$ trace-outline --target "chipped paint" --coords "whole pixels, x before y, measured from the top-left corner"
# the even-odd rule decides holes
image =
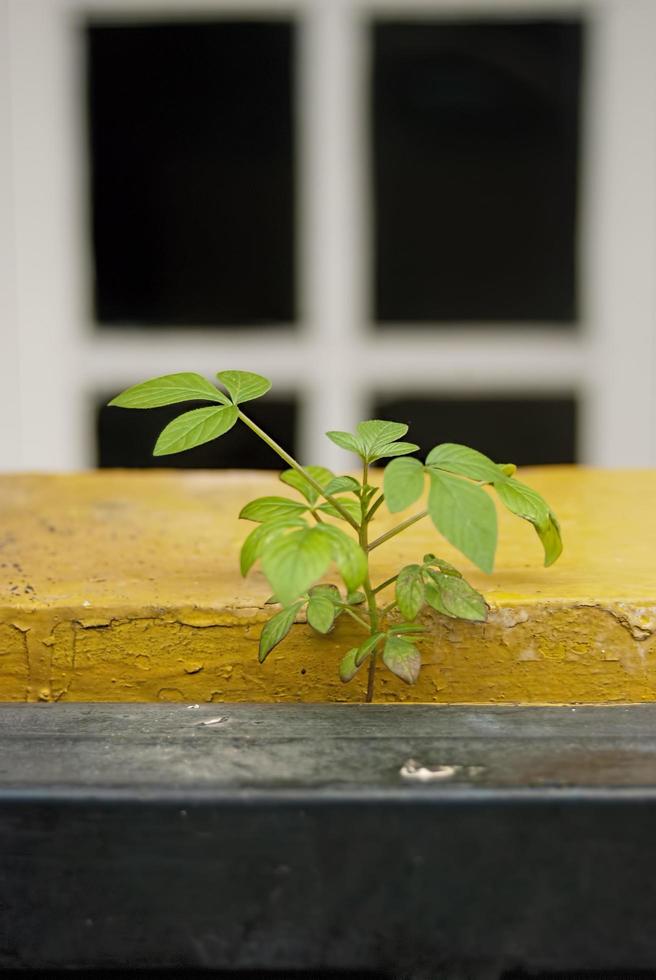
[[[331,635],[318,638],[301,618],[262,668],[256,660],[260,626],[275,610],[265,605],[270,589],[258,571],[243,581],[237,573],[237,551],[249,528],[235,517],[244,502],[256,495],[288,493],[270,473],[104,472],[57,476],[1,476],[0,485],[0,697],[5,700],[180,701],[192,704],[217,701],[361,701],[365,679],[343,686],[336,675],[339,658],[359,637],[357,624],[341,621]],[[431,549],[457,564],[486,595],[491,608],[487,624],[472,624],[425,614],[428,635],[422,640],[425,668],[417,685],[411,688],[381,670],[376,700],[457,703],[570,703],[656,700],[656,575],[653,562],[656,521],[650,502],[656,497],[656,472],[598,471],[565,467],[528,470],[523,477],[548,497],[562,521],[565,543],[563,558],[551,570],[540,567],[540,546],[530,528],[500,512],[500,544],[496,574],[484,577],[441,541],[427,521],[374,552],[374,578],[382,580]],[[380,533],[396,520],[380,515]]]

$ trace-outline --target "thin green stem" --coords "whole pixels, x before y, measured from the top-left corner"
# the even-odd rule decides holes
[[[370,509],[367,515],[367,520],[371,521],[374,515],[384,501],[384,495],[382,494],[374,503]]]
[[[341,504],[338,499],[326,493],[319,483],[288,453],[254,422],[238,409],[238,417],[286,463],[304,477],[307,481],[322,497],[333,505],[340,515],[346,521],[356,530],[360,530],[358,523]]]
[[[378,612],[375,594],[371,584],[368,554],[368,532],[369,518],[366,512],[366,504],[363,491],[362,506],[362,519],[359,530],[359,541],[360,545],[367,556],[367,573],[363,584],[363,588],[368,606],[369,618],[369,631],[371,636],[378,631]],[[376,651],[374,650],[370,656],[367,681],[366,703],[371,703],[374,697],[376,664]],[[367,485],[368,473],[368,463],[365,459],[363,467],[363,477],[362,482],[363,488]]]
[[[368,623],[351,609],[349,606],[345,605],[341,607],[343,611],[350,615],[357,622],[364,627],[367,632],[370,632],[370,624]]]
[[[394,575],[383,582],[373,589],[374,594],[376,594],[395,582],[399,575]]]
[[[378,547],[417,522],[427,516],[429,511],[425,510],[414,515],[395,527],[381,535],[368,545],[368,551],[371,551]]]

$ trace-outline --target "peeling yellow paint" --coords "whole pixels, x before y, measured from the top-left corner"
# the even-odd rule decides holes
[[[0,477],[0,699],[8,700],[175,701],[255,700],[262,701],[362,700],[364,679],[343,686],[336,675],[339,658],[359,637],[357,624],[342,621],[330,636],[319,637],[300,621],[262,667],[256,662],[260,626],[275,610],[264,605],[270,589],[259,571],[243,582],[237,571],[238,549],[249,528],[235,516],[250,497],[271,493],[292,495],[272,474],[236,473],[104,471],[71,475],[24,475]],[[439,539],[429,522],[420,523],[374,552],[374,578],[381,581],[429,549],[455,562],[486,595],[492,613],[483,626],[426,615],[430,631],[423,643],[425,668],[416,687],[408,687],[385,671],[379,671],[377,700],[468,703],[656,701],[656,471],[619,472],[561,467],[524,471],[523,478],[546,496],[561,519],[566,549],[557,566],[542,569],[540,546],[531,528],[501,511],[497,572],[489,577],[478,572]],[[381,515],[377,534],[397,521]]]

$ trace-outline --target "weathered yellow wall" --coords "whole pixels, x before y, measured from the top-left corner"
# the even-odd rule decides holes
[[[262,667],[257,663],[258,630],[274,609],[263,606],[270,589],[258,571],[243,582],[237,570],[238,549],[250,526],[235,517],[242,504],[255,495],[290,492],[270,474],[108,471],[56,476],[4,476],[0,478],[0,700],[174,700],[192,703],[216,700],[362,700],[365,677],[343,686],[336,676],[339,656],[355,642],[357,626],[342,622],[329,637],[317,637],[301,622]],[[430,615],[430,634],[423,644],[425,668],[417,685],[410,688],[381,669],[376,699],[449,702],[542,703],[656,700],[656,471],[617,472],[564,467],[527,470],[520,476],[545,495],[561,519],[566,549],[557,565],[544,570],[539,542],[530,527],[500,511],[500,544],[495,575],[488,578],[447,547],[426,520],[375,552],[375,577],[380,581],[429,549],[455,562],[484,593],[492,608],[488,624],[469,624]],[[378,521],[379,534],[398,519],[387,516]]]

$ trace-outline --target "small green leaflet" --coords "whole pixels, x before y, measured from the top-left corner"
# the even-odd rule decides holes
[[[302,494],[308,502],[312,505],[318,500],[319,493],[305,477],[295,469],[289,469],[282,472],[279,477],[282,482],[292,487]],[[322,487],[331,482],[334,473],[324,467],[308,465],[303,469]]]
[[[427,588],[436,589],[439,594],[439,611],[454,617],[471,621],[482,622],[487,619],[488,608],[484,598],[465,579],[449,574],[440,574],[428,571],[430,578]],[[438,608],[432,601],[433,608]]]
[[[308,622],[313,629],[320,633],[325,634],[329,632],[333,625],[336,611],[333,603],[330,598],[320,595],[315,595],[310,598],[307,609],[307,616]]]
[[[495,483],[495,489],[499,497],[507,508],[514,514],[526,519],[536,525],[544,524],[548,521],[549,513],[549,508],[545,500],[534,490],[514,478],[506,478]]]
[[[197,400],[217,402],[226,405],[230,403],[222,392],[200,375],[196,373],[177,373],[159,377],[140,383],[125,390],[109,402],[110,406],[141,409],[153,408],[181,402]]]
[[[495,463],[482,453],[460,444],[444,443],[432,449],[426,458],[426,466],[431,470],[436,469],[443,470],[483,482],[492,483],[504,477],[503,471]]]
[[[326,434],[334,443],[342,448],[355,453],[368,462],[374,462],[379,459],[390,456],[399,456],[414,452],[419,448],[416,444],[395,441],[407,432],[408,426],[404,424],[382,420],[369,420],[357,424],[357,436],[341,431],[331,431]]]
[[[376,633],[365,640],[359,647],[351,649],[343,658],[340,664],[340,679],[345,683],[351,680],[355,675],[366,659],[372,654],[380,640],[384,638],[385,634],[381,633]]]
[[[356,657],[358,652],[358,648],[352,648],[345,654],[340,663],[339,670],[339,675],[342,682],[347,684],[354,677],[360,667],[356,662]]]
[[[387,638],[382,657],[383,661],[390,671],[407,683],[412,684],[417,680],[421,665],[421,655],[411,642],[391,633]]]
[[[308,509],[306,504],[283,497],[270,496],[255,499],[247,504],[240,512],[239,518],[258,522],[264,522],[290,516],[299,516]]]
[[[232,428],[237,420],[237,410],[233,405],[218,407],[207,407],[192,410],[181,415],[168,424],[160,434],[153,451],[153,456],[162,456],[184,451],[214,440]]]
[[[437,530],[455,547],[485,572],[492,573],[497,540],[497,519],[494,505],[490,497],[481,487],[444,473],[432,472],[428,503],[429,514]]]
[[[411,564],[401,569],[396,582],[396,603],[403,617],[408,620],[414,620],[424,603],[424,590],[422,568],[419,564]]]
[[[417,501],[423,493],[425,478],[423,465],[417,459],[400,458],[392,460],[385,468],[384,475],[384,493],[387,506],[391,513],[396,513],[405,509]]]
[[[420,447],[416,444],[405,442],[398,442],[381,447],[373,456],[369,457],[369,462],[374,462],[382,458],[391,457],[397,457],[407,455],[417,451]]]
[[[367,572],[367,559],[365,553],[356,541],[338,528],[327,524],[323,524],[313,529],[328,542],[331,550],[332,557],[345,584],[348,592],[352,592],[363,583]]]
[[[361,505],[359,501],[350,497],[337,497],[336,499],[344,510],[356,521],[360,521],[361,517]],[[319,505],[316,509],[331,516],[343,519],[341,514],[332,503],[328,502]]]
[[[355,660],[356,667],[358,667],[372,654],[380,640],[384,638],[385,634],[378,632],[367,638],[357,649]]]
[[[438,558],[432,554],[426,554],[423,558],[423,564],[427,566],[436,566],[442,573],[455,576],[455,577],[462,578],[461,573],[454,566],[442,559]]]
[[[338,587],[333,584],[320,584],[312,587],[309,591],[310,596],[324,596],[330,599],[335,604],[340,604],[342,600]]]
[[[545,566],[549,566],[555,562],[562,552],[562,542],[559,525],[555,516],[544,499],[534,490],[514,478],[507,478],[494,484],[497,493],[504,504],[512,513],[525,519],[533,525],[543,545],[545,556]]]
[[[338,476],[331,480],[328,484],[323,487],[326,494],[334,495],[339,493],[350,492],[359,493],[361,486],[357,480],[349,476]]]
[[[307,528],[307,523],[301,518],[285,518],[261,524],[252,530],[243,543],[240,554],[240,568],[242,576],[246,576],[266,545],[275,538],[280,536],[293,527]],[[276,596],[275,602],[279,601]]]
[[[226,370],[217,373],[217,378],[227,389],[234,403],[238,404],[259,398],[271,389],[271,382],[263,376],[249,372]]]
[[[562,552],[563,548],[559,522],[554,514],[550,510],[550,518],[548,524],[542,527],[536,527],[537,533],[543,545],[545,556],[545,567],[553,564],[558,558]]]
[[[370,420],[358,423],[356,430],[366,455],[373,456],[380,450],[401,439],[408,432],[408,426],[402,423],[380,420]]]
[[[452,616],[445,606],[442,600],[441,593],[434,582],[432,580],[425,583],[425,592],[424,592],[426,601],[433,609],[445,616]]]
[[[276,614],[263,626],[259,642],[259,662],[263,663],[268,655],[288,634],[298,613],[304,604],[305,600],[300,600]]]
[[[354,436],[347,432],[335,430],[326,433],[326,436],[335,444],[341,448],[359,455],[364,455],[364,448]]]
[[[303,593],[323,575],[329,566],[332,555],[331,543],[328,537],[322,533],[322,525],[313,528],[295,530],[284,536],[267,543],[261,554],[262,568],[273,590],[283,604],[287,605]]]

